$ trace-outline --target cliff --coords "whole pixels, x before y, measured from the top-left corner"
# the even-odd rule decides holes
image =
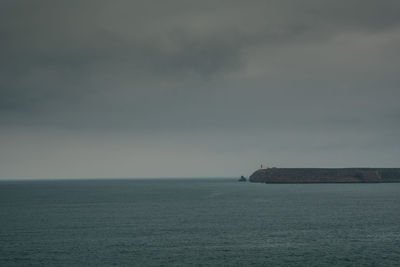
[[[249,182],[272,183],[371,183],[394,182],[400,182],[400,168],[270,168],[266,169],[260,169],[254,172],[249,178]]]

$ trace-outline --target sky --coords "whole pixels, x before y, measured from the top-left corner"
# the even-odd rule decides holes
[[[400,0],[353,0],[187,1],[68,0],[64,1],[0,0],[0,179],[61,178],[170,177],[231,177],[248,176],[261,165],[280,167],[400,167]]]

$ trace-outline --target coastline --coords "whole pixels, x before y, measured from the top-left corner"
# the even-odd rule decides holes
[[[249,178],[249,182],[264,183],[277,183],[281,184],[290,183],[395,183],[400,182],[400,168],[267,168],[256,170]]]

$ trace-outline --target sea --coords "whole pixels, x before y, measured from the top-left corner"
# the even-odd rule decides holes
[[[189,179],[130,179],[0,181],[0,266],[400,266],[400,184],[270,184],[237,182],[237,178]]]

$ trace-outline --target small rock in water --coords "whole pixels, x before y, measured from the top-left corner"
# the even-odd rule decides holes
[[[245,182],[248,180],[243,176],[242,175],[238,181],[241,182]]]

